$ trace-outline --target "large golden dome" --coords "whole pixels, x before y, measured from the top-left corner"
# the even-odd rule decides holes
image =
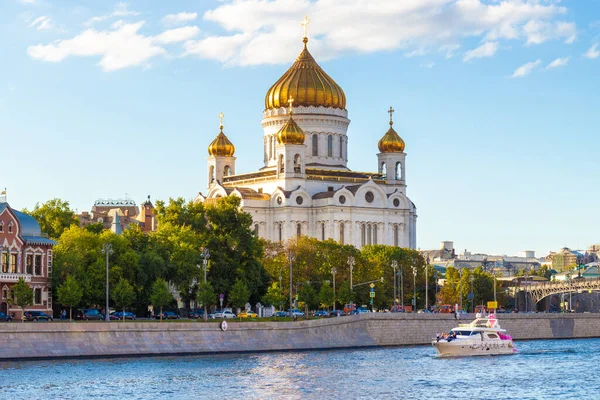
[[[208,147],[208,152],[210,156],[226,156],[230,157],[234,155],[235,149],[233,144],[227,137],[223,132],[223,125],[220,125],[220,131],[216,138],[212,141]]]
[[[390,119],[389,123],[390,127],[383,137],[382,137],[378,143],[379,152],[384,153],[403,152],[405,148],[405,143],[392,126],[393,126],[392,115],[394,111],[391,106],[389,111],[390,115]]]
[[[292,118],[293,112],[290,111],[290,118],[286,123],[278,132],[276,136],[279,144],[295,144],[299,145],[304,144],[305,136],[304,132]]]
[[[294,106],[300,106],[330,107],[334,108],[345,109],[346,105],[346,100],[345,95],[341,87],[330,77],[325,72],[317,63],[308,50],[306,44],[309,39],[303,37],[304,48],[294,63],[287,71],[268,91],[265,98],[265,109],[285,107],[287,100],[290,96],[294,98]]]

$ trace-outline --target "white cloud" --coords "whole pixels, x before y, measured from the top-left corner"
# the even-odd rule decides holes
[[[599,45],[597,42],[596,44],[592,45],[584,55],[584,57],[588,58],[589,59],[597,59],[599,56],[600,58],[600,50],[598,49]]]
[[[234,65],[250,65],[289,62],[297,56],[301,32],[299,21],[302,15],[309,15],[312,20],[309,30],[311,52],[321,60],[335,57],[347,52],[367,52],[403,50],[406,56],[417,56],[459,45],[464,38],[471,37],[480,38],[487,42],[494,43],[504,40],[522,40],[530,45],[551,40],[573,41],[577,37],[574,23],[558,21],[568,10],[557,0],[496,0],[492,2],[480,0],[369,0],[367,8],[365,0],[346,0],[342,2],[331,0],[226,0],[215,8],[206,12],[202,18],[220,25],[226,34],[210,35],[186,45],[188,53]],[[221,49],[215,49],[208,43],[220,43]],[[446,56],[452,57],[452,50]]]
[[[512,78],[516,78],[523,77],[531,73],[533,69],[537,68],[541,63],[542,61],[539,59],[535,61],[527,63],[523,65],[516,69],[514,73],[512,74]]]
[[[47,16],[42,16],[37,18],[32,22],[30,23],[29,27],[35,27],[37,31],[45,30],[49,30],[54,28],[54,26],[51,21],[51,18]]]
[[[485,42],[484,44],[477,48],[466,52],[463,58],[463,61],[469,61],[475,58],[491,57],[494,56],[498,48],[498,42]]]
[[[565,57],[563,58],[558,58],[551,62],[546,68],[546,69],[550,69],[559,67],[566,66],[568,63],[570,59],[570,57]]]
[[[91,26],[98,22],[102,22],[114,17],[120,18],[125,17],[132,16],[136,16],[140,14],[139,12],[127,9],[129,4],[122,2],[116,4],[115,8],[112,13],[104,15],[98,16],[93,17],[84,23],[85,26]]]
[[[182,12],[177,14],[170,14],[162,18],[161,22],[166,26],[172,26],[181,25],[193,21],[197,19],[198,14],[194,12]]]
[[[199,27],[193,26],[187,26],[165,31],[155,37],[154,40],[156,43],[165,44],[170,44],[187,41],[197,36],[200,31]]]
[[[433,68],[435,66],[435,62],[428,62],[430,63],[421,64],[421,67],[429,69]]]
[[[159,55],[166,54],[166,50],[158,45],[153,37],[144,36],[138,33],[145,21],[135,23],[123,24],[117,29],[110,31],[98,31],[91,28],[68,40],[59,40],[47,45],[40,44],[28,47],[28,53],[32,58],[50,62],[59,62],[71,56],[101,56],[99,64],[106,72],[137,65],[147,65],[150,59]]]
[[[25,4],[35,4],[36,2],[36,0],[18,0],[20,3]]]

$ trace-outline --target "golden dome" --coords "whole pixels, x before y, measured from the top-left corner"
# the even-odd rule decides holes
[[[307,49],[308,37],[303,37],[304,48],[294,63],[288,70],[268,91],[265,98],[265,108],[268,109],[284,107],[287,100],[290,96],[294,97],[296,106],[319,106],[345,109],[346,105],[346,100],[345,95],[341,87],[330,77],[325,72],[317,63]]]
[[[223,126],[221,122],[220,127],[220,131],[216,138],[214,139],[208,147],[208,152],[210,156],[226,156],[230,157],[234,155],[235,149],[233,144],[227,137],[223,132]],[[223,115],[222,112],[219,116],[222,122]]]
[[[289,105],[290,103],[289,119],[281,129],[277,132],[276,136],[279,144],[294,144],[299,145],[304,144],[305,138],[305,134],[304,132],[293,119],[292,103],[295,101],[291,96],[288,101]]]
[[[379,152],[384,153],[403,152],[405,148],[405,143],[392,126],[393,125],[392,116],[394,111],[391,106],[389,111],[390,115],[390,127],[383,137],[382,137],[378,143]]]

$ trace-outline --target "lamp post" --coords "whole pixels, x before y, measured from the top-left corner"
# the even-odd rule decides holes
[[[474,313],[474,295],[473,288],[474,276],[475,275],[471,274],[470,279],[471,285],[471,289],[470,293],[471,297],[471,312]]]
[[[396,272],[398,264],[396,260],[393,260],[391,264],[392,267],[394,272],[394,280],[393,282],[394,286],[393,293],[394,299],[393,303],[394,307],[394,311],[396,312],[397,298],[397,293],[396,289],[397,279]]]
[[[401,294],[401,302],[402,312],[404,312],[405,311],[404,306],[404,296],[403,277],[403,269],[401,266],[399,272],[400,276],[400,280]]]
[[[428,310],[428,268],[430,260],[429,257],[426,258],[425,271],[426,284],[425,289],[425,310]]]
[[[102,253],[104,253],[106,257],[106,287],[105,310],[105,321],[110,323],[109,300],[109,255],[113,252],[111,243],[105,243],[102,248]]]
[[[463,268],[459,269],[459,277],[460,275],[459,284],[459,296],[460,302],[459,300],[460,306],[460,310],[463,310],[463,305],[462,286],[462,282]]]
[[[337,272],[336,268],[334,266],[331,270],[331,271],[333,278],[333,309],[335,312],[336,308],[336,296],[335,298],[336,292],[336,281],[335,276]]]
[[[528,312],[528,290],[527,292],[528,278],[529,278],[527,269],[525,269],[525,280],[524,284],[525,288],[525,312]]]
[[[353,256],[349,256],[348,259],[347,263],[349,267],[350,271],[350,280],[351,292],[353,289],[353,268],[355,264],[355,259]]]
[[[207,273],[208,261],[210,257],[210,253],[208,248],[203,248],[202,253],[203,262],[204,282],[205,289],[206,289],[207,277]],[[206,322],[208,317],[207,312],[207,304],[203,300],[204,312],[203,318]]]
[[[290,273],[289,272],[290,284],[289,291],[290,311],[290,317],[292,316],[293,304],[293,263],[295,259],[294,253],[290,251],[288,257]]]
[[[416,282],[417,270],[416,266],[412,266],[413,274],[413,312],[416,312],[416,304],[417,306],[416,297]]]

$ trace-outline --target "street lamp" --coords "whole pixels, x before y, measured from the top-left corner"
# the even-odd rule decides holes
[[[292,316],[293,304],[293,299],[292,301],[293,295],[293,262],[295,261],[295,257],[292,251],[290,251],[288,257],[289,264],[290,270],[289,276],[290,278],[290,286],[289,290],[290,304],[290,317]]]
[[[203,259],[204,284],[204,286],[206,290],[207,277],[207,273],[208,261],[210,257],[210,253],[208,248],[203,248],[201,256]],[[204,311],[203,319],[206,321],[208,316],[207,313],[207,305],[205,301],[203,301]]]
[[[463,310],[463,305],[462,286],[462,282],[463,268],[459,269],[459,277],[460,275],[459,284],[459,292],[460,302],[459,300],[460,306],[460,310]]]
[[[350,282],[351,290],[353,290],[353,268],[355,264],[355,259],[353,256],[349,256],[347,261],[350,271]]]
[[[104,253],[106,257],[106,288],[105,311],[105,321],[110,323],[109,300],[109,255],[113,253],[112,246],[110,243],[105,243],[102,247],[102,253]]]
[[[337,272],[336,268],[334,266],[331,270],[331,272],[333,276],[333,309],[335,312],[336,308],[336,296],[335,298],[336,290],[336,281],[335,276]]]
[[[393,292],[394,300],[393,305],[394,303],[394,311],[397,311],[396,307],[397,303],[397,293],[396,288],[397,280],[396,271],[398,264],[396,260],[393,260],[391,264],[392,267],[394,272],[394,283],[393,281],[394,287]]]
[[[417,270],[416,266],[412,266],[413,274],[413,312],[416,312],[416,304],[417,306],[416,297],[416,282]]]

